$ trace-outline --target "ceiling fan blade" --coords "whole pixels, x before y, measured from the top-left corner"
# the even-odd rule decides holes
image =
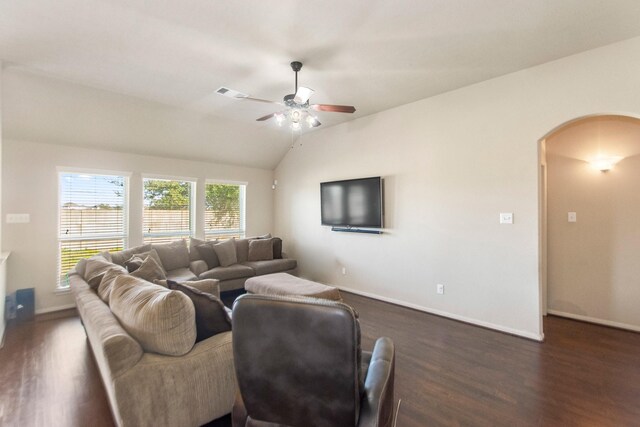
[[[280,102],[278,102],[267,100],[257,98],[249,97],[245,97],[241,99],[259,102],[273,104],[280,105],[284,105]]]
[[[356,111],[355,107],[351,106],[336,105],[320,104],[314,104],[309,107],[317,111],[335,112],[346,113],[353,113]]]
[[[268,115],[261,117],[257,119],[255,120],[257,121],[265,121],[273,117],[278,114],[279,114],[279,112],[275,112]]]
[[[299,87],[297,90],[293,100],[294,100],[295,103],[300,104],[305,104],[309,99],[314,92],[315,91],[311,89],[306,87]]]

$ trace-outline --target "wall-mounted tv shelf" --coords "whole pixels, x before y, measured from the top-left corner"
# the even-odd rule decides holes
[[[350,228],[332,227],[331,229],[332,231],[341,232],[363,233],[368,234],[383,234],[383,231],[379,230],[362,229],[354,228]]]

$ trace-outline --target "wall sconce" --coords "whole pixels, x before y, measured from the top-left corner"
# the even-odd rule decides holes
[[[623,158],[618,156],[613,156],[609,157],[599,157],[594,159],[589,162],[592,167],[602,172],[606,172],[613,168],[613,166],[619,162]]]

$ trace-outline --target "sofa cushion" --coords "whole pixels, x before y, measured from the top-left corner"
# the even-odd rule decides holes
[[[240,278],[251,277],[255,275],[255,270],[245,265],[239,264],[235,264],[227,267],[220,266],[202,273],[199,277],[201,279],[216,279],[221,281]]]
[[[213,245],[214,250],[222,267],[227,267],[237,263],[235,239],[229,239]]]
[[[242,265],[247,266],[256,271],[256,275],[262,275],[286,271],[294,269],[297,267],[297,261],[294,259],[273,259],[275,260],[253,261],[254,262],[249,261],[242,264]]]
[[[173,270],[166,272],[166,279],[180,282],[192,280],[197,280],[197,276],[188,268],[180,268]]]
[[[249,240],[248,261],[252,261],[273,260],[273,243],[272,239],[259,239],[255,240]]]
[[[108,304],[110,299],[110,295],[115,279],[119,276],[123,274],[127,274],[127,269],[119,265],[115,264],[107,270],[102,279],[97,289],[98,294],[101,300]]]
[[[125,266],[130,273],[136,271],[142,264],[145,259],[150,255],[162,268],[162,263],[157,253],[153,248],[149,251],[138,254],[133,255],[130,259],[125,262]]]
[[[130,275],[136,277],[152,282],[157,279],[165,279],[166,277],[164,271],[160,265],[155,261],[155,259],[149,256],[144,260],[139,268]]]
[[[86,260],[84,264],[84,278],[92,289],[97,289],[104,275],[108,269],[115,265],[100,255],[96,255]]]
[[[168,280],[167,282],[169,289],[182,292],[192,300],[195,310],[195,315],[197,335],[196,342],[201,341],[217,334],[231,330],[231,321],[221,300],[214,295],[207,293],[185,284],[178,283],[174,281]]]
[[[201,258],[206,262],[209,269],[214,268],[220,266],[220,262],[213,247],[218,241],[214,242],[207,242],[203,244],[196,247],[197,250],[200,254]]]
[[[249,243],[249,239],[233,239],[236,247],[236,255],[238,263],[244,262],[248,260]]]
[[[117,277],[114,283],[110,298],[112,311],[122,325],[124,329],[136,339],[146,351],[175,356],[181,356],[190,351],[196,340],[195,310],[193,303],[184,293],[170,290],[130,275],[122,275]]]
[[[186,240],[182,239],[173,242],[162,244],[152,244],[152,248],[156,250],[161,261],[162,266],[166,272],[180,268],[188,268],[190,262],[188,249],[186,244]]]
[[[116,252],[109,252],[112,262],[119,265],[124,266],[126,261],[130,259],[133,255],[149,251],[151,248],[151,244],[147,244]]]
[[[206,243],[206,241],[194,237],[190,237],[189,242],[189,258],[191,262],[203,259],[200,254],[197,250],[197,246]]]

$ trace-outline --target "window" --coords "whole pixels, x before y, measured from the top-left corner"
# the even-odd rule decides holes
[[[106,250],[120,250],[126,247],[127,234],[126,217],[126,204],[127,178],[123,176],[95,174],[72,173],[60,172],[59,177],[59,250],[58,287],[63,288],[68,287],[67,272],[74,267],[79,259],[89,257]]]
[[[143,183],[144,200],[143,217],[143,235],[145,243],[157,243],[168,242],[178,239],[192,236],[194,227],[193,208],[194,183],[189,181],[160,179],[144,178]]]
[[[234,237],[243,238],[245,235],[245,197],[246,185],[208,182],[205,189],[205,238],[208,240],[219,238],[229,238]]]

